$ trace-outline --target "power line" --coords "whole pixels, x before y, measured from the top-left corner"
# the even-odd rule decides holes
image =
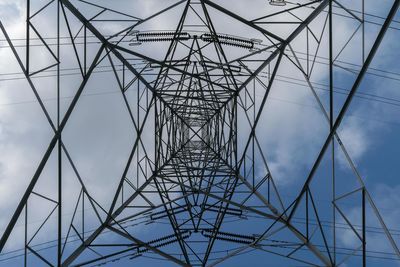
[[[359,91],[356,95],[358,98],[370,101],[377,102],[394,106],[400,107],[400,100],[398,99],[381,96],[375,94],[360,92]],[[275,79],[281,82],[307,87],[309,86],[303,80],[283,75],[276,75],[284,79]],[[327,84],[312,81],[314,88],[323,91],[329,91]],[[38,101],[35,100],[7,103],[0,104],[0,106],[5,106],[34,103]],[[334,86],[334,92],[338,94],[348,95],[349,90],[338,86]],[[75,72],[73,73],[66,73],[60,74],[61,77],[70,76],[81,75],[81,72]],[[108,91],[108,92],[85,94],[86,96],[107,94],[114,93],[119,93],[114,91]],[[25,77],[21,77],[19,78],[12,78],[0,79],[0,81],[4,81],[25,80]],[[30,77],[35,79],[40,78],[56,77],[58,75],[42,75],[40,76],[36,76]],[[94,73],[109,73],[114,72],[110,69],[108,70],[104,70],[94,71]],[[68,68],[61,71],[66,71],[79,70],[79,68]],[[42,101],[55,101],[57,98],[47,98]],[[111,68],[110,66],[100,66],[99,69]],[[61,99],[69,99],[73,96],[64,96],[66,97],[61,97]],[[117,69],[118,72],[122,71],[122,69]],[[135,65],[144,65],[142,64],[132,64]],[[262,77],[269,78],[266,76],[259,76]],[[120,67],[123,65],[115,65]],[[45,71],[48,72],[55,72],[53,71]],[[262,73],[267,74],[266,71]]]

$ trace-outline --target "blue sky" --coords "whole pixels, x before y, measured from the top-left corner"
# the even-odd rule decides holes
[[[368,190],[398,245],[399,241],[400,203],[397,165],[400,146],[398,139],[400,129],[399,112],[400,100],[399,89],[399,23],[395,22],[388,31],[338,131]],[[283,58],[278,73],[279,79],[273,85],[256,132],[268,161],[268,166],[287,207],[296,197],[328,133],[328,125],[302,75],[289,59]],[[65,140],[81,174],[96,200],[107,207],[136,136],[126,112],[112,73],[96,73],[80,101],[65,131]],[[5,152],[0,157],[0,213],[0,229],[4,229],[52,135],[51,131],[25,80],[1,80],[4,76],[0,78],[0,149]],[[332,220],[330,164],[330,150],[324,158],[310,186],[330,243],[332,238],[330,224]],[[337,59],[338,66],[355,68],[354,74],[335,66],[334,85],[349,90],[358,72],[361,61],[361,35],[359,30]],[[25,3],[4,0],[0,5],[0,19],[13,39],[24,38]],[[288,261],[257,249],[225,261],[221,266],[303,266],[293,261]],[[368,219],[367,250],[387,253],[386,257],[396,257],[369,206],[367,210]],[[337,194],[346,193],[360,186],[336,142],[336,158]],[[216,25],[218,31],[249,37],[258,37],[256,32],[213,10],[210,14]],[[223,229],[245,233],[262,233],[268,223],[248,212],[247,219],[232,223],[224,222]],[[333,37],[337,45],[334,51],[336,56],[358,25],[352,20],[334,16],[335,29]],[[172,233],[167,220],[131,228],[133,234],[144,240],[151,240],[157,236]],[[247,9],[245,1],[238,1],[230,6],[225,0],[216,2],[246,17],[254,17],[273,8],[264,1],[257,1]],[[329,94],[321,84],[328,84],[327,65],[317,63],[310,78],[326,110]],[[55,113],[54,77],[33,80],[53,118]],[[37,190],[55,198],[55,155],[52,154]],[[139,30],[172,29],[183,7],[178,7],[168,14],[141,26]],[[338,202],[341,209],[356,225],[360,225],[360,193]],[[353,248],[360,244],[348,228],[341,217],[337,215],[338,229],[336,238],[338,247]],[[21,72],[0,34],[0,63],[0,74]],[[132,9],[132,15],[143,17],[150,15],[159,3],[135,1],[127,8],[121,0],[114,5],[116,9]],[[63,93],[62,110],[66,109],[80,80],[75,74],[62,79]],[[166,263],[150,259],[155,254],[148,253],[135,259],[110,262],[108,266],[122,266],[136,262],[140,266],[170,266]],[[66,192],[74,199],[78,198],[80,188],[64,157]],[[379,4],[374,1],[366,1],[366,12],[384,17],[393,1],[386,0]],[[36,228],[52,206],[36,199],[37,208],[32,211],[32,229]],[[11,238],[6,251],[21,248],[23,223],[21,217]],[[49,13],[34,22],[48,37],[55,33],[51,23],[55,17]],[[367,54],[380,27],[369,22],[366,26],[366,52]],[[148,48],[143,46],[131,48],[154,58],[162,58],[164,51],[156,46]],[[152,155],[154,125],[150,123],[146,126],[145,145]],[[51,63],[44,59],[47,55],[41,47],[34,53],[36,68]],[[369,266],[398,266],[398,261],[368,258]],[[37,242],[51,241],[56,229],[51,225],[37,237]],[[242,113],[239,117],[239,139],[247,137],[249,126]],[[346,96],[339,88],[334,95],[335,115],[339,111]],[[63,50],[64,68],[76,66],[71,56],[73,52],[70,47]],[[256,181],[266,174],[266,167],[258,156],[255,166]],[[241,245],[217,240],[214,251],[223,251]],[[328,56],[326,32],[318,54],[323,64]],[[293,41],[293,49],[297,52],[305,51],[304,34]],[[310,27],[317,35],[321,30],[326,14],[318,17]],[[291,27],[264,27],[285,37],[292,31]],[[265,90],[257,82],[255,106],[257,112]],[[97,24],[104,34],[116,31],[122,26]],[[304,227],[304,210],[301,206],[296,216],[298,228]],[[348,7],[359,11],[361,1],[339,1]],[[21,266],[21,257],[14,260],[0,262],[0,266]],[[360,257],[353,257],[342,266],[360,266]],[[122,241],[113,234],[104,234],[104,240]],[[295,240],[289,232],[284,232],[276,238]],[[87,17],[92,11],[80,3],[76,3]],[[234,58],[244,52],[232,49],[227,56]],[[135,108],[136,91],[127,92]],[[98,226],[96,220],[89,220],[86,230]],[[43,256],[54,258],[54,251],[44,249]],[[297,253],[306,259],[313,259],[306,250]],[[70,218],[74,203],[65,205],[69,208],[66,218]],[[21,46],[17,49],[23,59],[25,49]],[[317,245],[322,245],[317,233],[314,238]],[[168,248],[164,251],[172,254],[177,247]],[[89,53],[93,56],[98,46],[94,45]],[[254,205],[261,203],[255,198],[248,202]],[[369,20],[381,23],[380,19],[369,16]],[[74,31],[78,23],[71,19]],[[132,176],[139,166],[132,166]],[[267,79],[261,76],[260,81],[268,83]],[[162,4],[166,6],[175,1],[167,1]],[[314,52],[317,44],[312,43],[311,48]],[[139,84],[141,92],[145,90],[143,84]],[[257,57],[266,58],[265,52]],[[265,186],[259,190],[265,194]],[[56,221],[53,215],[50,225]],[[18,44],[23,45],[22,41],[14,40]],[[309,11],[300,14],[306,16]],[[8,256],[0,255],[0,259]]]

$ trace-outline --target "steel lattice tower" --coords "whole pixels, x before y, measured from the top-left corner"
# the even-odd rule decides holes
[[[242,8],[248,5],[261,12],[254,13],[234,7],[231,1],[197,0],[167,1],[144,17],[131,1],[114,1],[55,0],[51,1],[27,0],[26,38],[23,49],[19,49],[0,20],[1,33],[19,65],[51,129],[53,135],[0,240],[0,253],[7,254],[7,245],[17,231],[21,232],[24,245],[20,255],[24,266],[125,266],[150,257],[158,259],[160,265],[205,266],[223,265],[228,259],[231,265],[249,251],[256,251],[264,256],[253,256],[251,260],[267,262],[270,257],[284,266],[299,264],[310,266],[338,266],[344,263],[366,266],[368,259],[368,220],[375,220],[395,255],[400,258],[398,246],[374,202],[338,130],[398,9],[400,0],[391,0],[375,35],[366,37],[367,17],[364,1],[300,0],[295,3],[283,0],[259,1],[237,1]],[[307,87],[309,100],[317,107],[325,127],[319,152],[298,187],[292,189],[292,196],[282,193],[269,162],[269,152],[263,141],[267,137],[263,125],[275,111],[267,108],[272,92],[278,88],[277,80],[293,78]],[[117,91],[129,122],[129,131],[133,137],[118,177],[107,177],[115,186],[108,187],[106,203],[98,200],[81,171],[78,154],[70,152],[68,133],[83,134],[84,130],[68,128],[71,120],[80,115],[78,107],[87,87],[98,88],[103,82]],[[338,58],[350,46],[359,52],[358,65],[351,70],[353,76],[345,81],[336,75],[341,69]],[[50,109],[40,96],[41,87],[50,85],[39,83],[36,78],[50,71],[55,75],[52,85],[57,101],[56,109]],[[355,25],[354,33],[343,41],[335,36],[335,24],[346,19]],[[342,154],[352,173],[351,178],[335,175],[335,154]],[[356,245],[343,248],[337,244],[337,236],[344,226],[357,241]],[[38,226],[30,226],[31,208],[41,204],[48,215]],[[359,221],[352,220],[340,204],[345,199],[353,199],[353,205],[359,207]],[[44,171],[51,165],[54,170],[52,190],[41,190]],[[328,83],[327,93],[321,96],[313,80],[316,76],[324,76]],[[342,102],[335,101],[335,86],[339,83],[348,90]],[[66,81],[64,69],[76,69],[75,82]],[[69,102],[62,102],[63,92],[67,87],[74,96]],[[330,201],[323,203],[316,200],[321,191],[331,197]],[[326,62],[324,67],[316,70],[317,60]],[[73,179],[74,189],[64,187]],[[15,229],[19,222],[24,225],[24,230]],[[114,132],[116,139],[125,133]],[[48,243],[44,242],[43,235],[48,235]],[[65,175],[66,168],[74,175]],[[37,52],[44,60],[37,60]]]

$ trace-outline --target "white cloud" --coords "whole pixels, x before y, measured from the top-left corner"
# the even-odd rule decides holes
[[[316,154],[327,134],[328,125],[321,113],[315,108],[316,103],[308,89],[278,83],[272,88],[271,97],[267,102],[257,133],[262,142],[273,176],[283,185],[303,179],[298,173],[303,173],[315,160]],[[66,143],[71,142],[71,153],[78,163],[78,170],[82,171],[85,180],[88,184],[89,192],[94,191],[101,202],[107,203],[124,166],[127,152],[132,142],[132,134],[125,132],[124,123],[129,123],[126,117],[120,116],[123,112],[119,106],[122,102],[107,96],[106,100],[98,98],[83,108],[82,117],[74,117],[70,120],[75,121],[75,127],[69,129],[71,136],[66,136]],[[20,109],[19,106],[0,108],[0,149],[3,153],[0,157],[0,211],[5,211],[8,216],[1,216],[0,229],[3,229],[13,209],[26,186],[49,140],[51,133],[36,103]],[[368,123],[361,123],[357,120],[347,119],[341,128],[340,134],[352,158],[359,161],[368,151],[376,137],[380,132]],[[3,12],[10,16],[9,21],[17,21],[18,23],[9,24],[7,29],[14,36],[24,36],[24,8],[22,4],[15,4],[11,0],[0,4],[0,18],[3,18]],[[32,92],[27,98],[28,84],[11,83],[0,85],[1,103],[16,102],[33,98]],[[280,74],[301,78],[290,62],[285,61],[280,67]],[[379,197],[380,201],[394,203],[399,201],[391,188],[385,188]],[[352,28],[342,21],[335,29],[335,36],[339,38],[350,35]],[[317,82],[324,82],[327,78],[325,67],[315,69],[313,76]],[[19,70],[14,61],[13,66],[0,64],[0,73]],[[139,3],[146,12],[154,10],[154,2],[140,1]],[[304,36],[298,38],[295,50],[304,50]],[[155,29],[165,27],[169,23],[157,22],[148,24]],[[10,58],[10,51],[3,48],[0,52],[0,59]],[[399,221],[399,214],[393,213],[393,219],[389,219],[389,225]],[[46,85],[48,92],[40,92],[49,96],[54,95],[53,87]],[[229,30],[231,24],[225,23],[218,29]],[[104,82],[103,87],[114,88],[112,84]],[[327,51],[325,46],[319,54],[326,55]],[[67,176],[74,180],[73,175],[69,169]],[[104,109],[104,105],[112,105],[111,110]],[[249,7],[245,13],[252,13],[253,8]],[[359,56],[354,56],[350,61],[354,63]],[[95,83],[93,92],[100,90]],[[103,131],[104,135],[96,134],[96,130]],[[326,101],[326,95],[320,94],[321,98]],[[152,134],[146,134],[146,138],[152,138]],[[67,60],[68,64],[75,65],[77,64]],[[24,92],[15,90],[24,87]],[[343,236],[343,243],[349,242]],[[102,124],[101,120],[107,121],[107,124]],[[350,55],[354,51],[345,51]],[[380,109],[374,105],[373,110]],[[124,153],[116,153],[123,149]],[[342,158],[340,164],[345,164]],[[54,101],[47,105],[54,105]],[[266,168],[259,168],[261,172]],[[110,31],[112,27],[104,30]],[[153,53],[158,51],[145,51]],[[258,89],[262,95],[263,90]],[[81,103],[86,103],[84,98]],[[359,110],[365,110],[364,106]]]

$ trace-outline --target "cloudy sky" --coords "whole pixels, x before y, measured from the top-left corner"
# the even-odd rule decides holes
[[[259,181],[269,170],[286,205],[290,204],[298,194],[329,132],[329,124],[299,67],[308,73],[315,92],[325,109],[329,110],[328,33],[325,27],[327,12],[322,12],[292,43],[282,60],[256,130],[260,146],[267,159],[268,167],[262,162],[260,154],[256,159],[254,179]],[[400,78],[400,67],[398,61],[400,20],[398,14],[387,33],[337,132],[395,240],[399,246],[400,203],[398,173],[400,96],[398,91]],[[63,142],[90,194],[101,206],[109,208],[137,135],[108,58],[99,64],[84,90],[63,132]],[[0,34],[0,234],[5,229],[51,140],[54,133],[4,36]],[[392,0],[377,1],[365,0],[365,37],[363,50],[362,27],[354,17],[335,5],[333,37],[334,77],[334,115],[337,116],[360,69],[363,59],[368,53],[392,4]],[[60,31],[62,45],[60,55],[62,76],[60,80],[61,116],[65,113],[82,79],[63,16]],[[148,92],[143,82],[134,82],[127,92],[128,103],[139,125],[143,124],[146,110],[151,114],[145,124],[140,148],[134,156],[154,158],[154,110],[148,108],[149,100],[144,97]],[[24,65],[26,60],[26,1],[0,0],[0,20],[10,36]],[[378,257],[397,258],[372,211],[368,206],[368,248],[371,252],[371,265],[397,266],[399,261],[378,259]],[[55,67],[32,76],[32,81],[53,123],[57,121],[57,84]],[[260,49],[271,44],[268,39],[258,31],[210,7],[209,12],[217,32],[262,40]],[[178,2],[176,1],[89,1],[143,19]],[[64,229],[67,229],[81,191],[77,176],[63,153],[63,195],[67,196],[63,203]],[[266,0],[221,1],[214,2],[249,20],[278,11],[281,7],[270,6]],[[320,209],[331,208],[330,150],[324,158],[311,186]],[[335,164],[338,196],[361,187],[343,152],[336,142]],[[24,216],[21,215],[0,258],[0,266],[20,266],[23,257],[9,258],[21,254],[24,240]],[[57,154],[55,150],[50,156],[34,191],[57,201]],[[34,26],[50,45],[55,54],[56,18],[56,5],[53,3],[31,20]],[[141,31],[175,30],[185,5],[180,4],[163,14],[138,25],[135,29]],[[286,39],[298,25],[275,23],[284,20],[296,22],[312,13],[313,8],[302,8],[292,14],[273,17],[260,27]],[[57,63],[31,29],[30,73]],[[34,233],[56,205],[37,196],[30,196],[29,233]],[[164,60],[167,44],[156,44],[129,46],[129,42],[122,42],[121,46],[157,60]],[[361,204],[359,194],[337,203],[354,225],[360,225]],[[343,228],[337,232],[337,246],[355,248],[360,244],[343,219],[337,215],[337,221]],[[249,112],[258,112],[265,92],[262,83],[268,84],[268,71],[275,66],[276,59],[259,76],[254,89],[254,105]],[[112,35],[131,25],[134,19],[127,22],[96,21],[92,23],[105,36]],[[238,148],[241,152],[248,137],[250,126],[243,109],[239,108],[238,121]],[[56,239],[56,210],[43,231],[38,232],[33,245]],[[80,1],[71,1],[89,19],[101,10]],[[140,185],[146,175],[138,173],[141,165],[134,163],[127,175]],[[142,225],[131,230],[145,240],[151,239],[153,228]],[[96,38],[91,37],[87,53],[89,66],[100,46]],[[72,34],[79,32],[77,40],[83,36],[78,20],[66,10]],[[337,1],[360,17],[361,0],[350,1]],[[250,53],[238,48],[226,47],[228,61]],[[88,204],[86,227],[91,229],[100,223]],[[246,262],[254,256],[269,258],[260,252],[250,252],[234,259],[241,263]],[[138,70],[145,65],[133,56],[122,53]],[[124,17],[108,10],[99,18],[113,20]],[[267,59],[273,48],[251,57],[258,60]],[[34,1],[31,7],[32,13],[45,5],[47,1]],[[317,55],[314,64],[307,64],[307,36],[310,55]],[[322,212],[321,217],[329,224],[332,220],[332,212]],[[188,15],[187,24],[196,23],[198,19],[193,12]],[[79,57],[83,65],[83,46],[81,42],[77,47]],[[42,252],[51,260],[54,249]],[[149,70],[148,80],[154,79],[156,70]],[[356,266],[361,258],[356,258],[346,266]],[[252,72],[258,67],[257,63],[247,63]],[[167,231],[168,227],[160,225],[159,232]],[[311,35],[321,38],[320,46]],[[257,232],[262,232],[262,226],[257,226]],[[159,203],[161,199],[153,198],[154,203]],[[139,262],[150,260],[140,257]],[[186,49],[177,52],[185,55]],[[296,6],[290,2],[286,7]],[[116,64],[122,64],[112,57]],[[280,258],[274,258],[278,264]]]

